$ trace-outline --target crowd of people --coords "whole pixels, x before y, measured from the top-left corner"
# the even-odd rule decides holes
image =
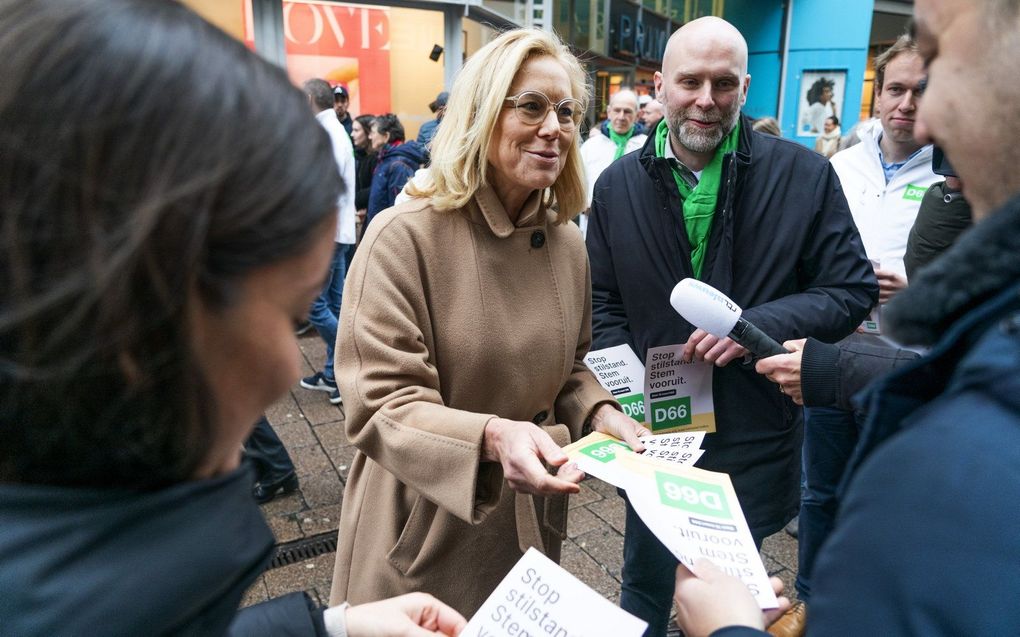
[[[874,60],[876,118],[856,128],[857,145],[844,147],[831,85],[819,85],[821,136],[814,150],[782,137],[777,123],[742,113],[751,86],[746,40],[734,26],[715,16],[690,21],[669,37],[651,97],[620,89],[606,103],[606,121],[584,130],[591,97],[581,61],[553,34],[533,28],[504,32],[469,58],[414,141],[394,114],[352,114],[348,88],[312,78],[295,88],[284,73],[177,3],[142,0],[0,0],[0,53],[8,72],[0,96],[0,633],[14,635],[292,635],[297,637],[457,635],[524,552],[533,547],[558,561],[571,496],[585,476],[561,449],[591,431],[612,435],[640,453],[647,428],[626,415],[583,363],[588,350],[627,344],[643,359],[649,348],[674,344],[711,372],[716,424],[699,467],[729,473],[756,546],[799,515],[799,602],[763,614],[743,583],[704,560],[681,566],[627,502],[620,606],[648,623],[646,637],[664,637],[672,612],[688,637],[762,634],[768,623],[813,634],[994,635],[1020,633],[1015,500],[1020,496],[1020,273],[1019,85],[1001,80],[1002,62],[1020,55],[1020,6],[1014,0],[916,0],[914,28]],[[263,414],[294,383],[345,406],[345,432],[357,450],[345,488],[331,594],[327,608],[300,592],[237,610],[243,594],[272,558],[273,539],[257,505],[298,487],[292,462]],[[670,290],[687,276],[709,283],[743,307],[743,316],[790,351],[758,361],[736,341],[696,328],[670,309]],[[320,371],[301,379],[295,325],[306,318],[328,346]]]

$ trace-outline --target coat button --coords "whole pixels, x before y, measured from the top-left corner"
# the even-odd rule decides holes
[[[540,231],[535,231],[531,237],[531,244],[532,248],[536,249],[543,248],[545,241],[545,236],[544,232]]]
[[[532,418],[532,422],[536,425],[540,425],[542,423],[547,419],[548,415],[548,411],[541,411]]]

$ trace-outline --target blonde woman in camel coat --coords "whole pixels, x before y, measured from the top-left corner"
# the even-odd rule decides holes
[[[426,186],[411,185],[412,199],[378,216],[359,248],[346,284],[337,349],[337,377],[346,410],[346,432],[357,448],[345,492],[331,598],[357,603],[417,590],[430,592],[470,617],[530,545],[557,559],[566,526],[567,494],[576,493],[582,474],[558,448],[579,437],[586,426],[618,436],[639,450],[643,428],[623,415],[582,362],[590,344],[591,312],[589,271],[584,243],[571,219],[584,205],[585,187],[576,134],[587,99],[581,66],[553,34],[529,29],[508,32],[473,55],[459,75],[433,146],[433,162]]]

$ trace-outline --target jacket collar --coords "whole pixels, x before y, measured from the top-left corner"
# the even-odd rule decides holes
[[[54,618],[73,617],[78,626],[103,626],[106,634],[137,634],[143,628],[147,634],[196,634],[185,629],[204,625],[207,634],[223,634],[243,594],[271,560],[274,539],[250,493],[253,477],[248,467],[212,479],[187,482],[151,492],[13,484],[0,485],[0,564],[0,590],[19,592],[11,600],[13,608],[46,607],[48,614],[4,617],[4,604],[0,604],[0,625],[9,619],[11,634],[54,634],[49,625]]]
[[[857,134],[863,148],[867,150],[866,154],[869,160],[884,178],[884,169],[882,165],[882,153],[879,143],[884,130],[879,119],[862,124],[858,129]],[[904,164],[896,174],[897,176],[905,174],[909,170],[921,165],[930,165],[932,154],[932,144],[927,144],[914,153]]]
[[[966,313],[1020,281],[1020,231],[1020,194],[991,215],[963,234],[949,250],[915,275],[909,286],[888,304],[884,311],[885,324],[890,328],[890,335],[899,342],[908,345],[931,345],[938,341],[944,332]]]
[[[495,236],[502,238],[507,238],[519,228],[542,224],[540,214],[543,208],[541,202],[544,190],[537,190],[532,193],[525,202],[516,225],[511,222],[502,203],[491,186],[486,185],[479,188],[469,206],[469,210],[472,221],[488,226]]]

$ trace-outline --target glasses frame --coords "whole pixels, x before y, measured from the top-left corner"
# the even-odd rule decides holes
[[[540,91],[526,90],[516,95],[506,97],[503,101],[510,102],[516,116],[521,123],[531,126],[537,126],[542,124],[547,117],[550,110],[558,114],[556,118],[561,128],[569,126],[571,130],[579,126],[584,114],[583,103],[575,98],[565,98],[555,103]],[[519,100],[524,96],[529,94],[540,96],[546,101],[547,109],[538,121],[534,122],[527,121],[522,115],[519,108]],[[559,108],[563,105],[569,103],[576,104],[576,120],[573,116],[567,122],[563,122],[558,115]]]

